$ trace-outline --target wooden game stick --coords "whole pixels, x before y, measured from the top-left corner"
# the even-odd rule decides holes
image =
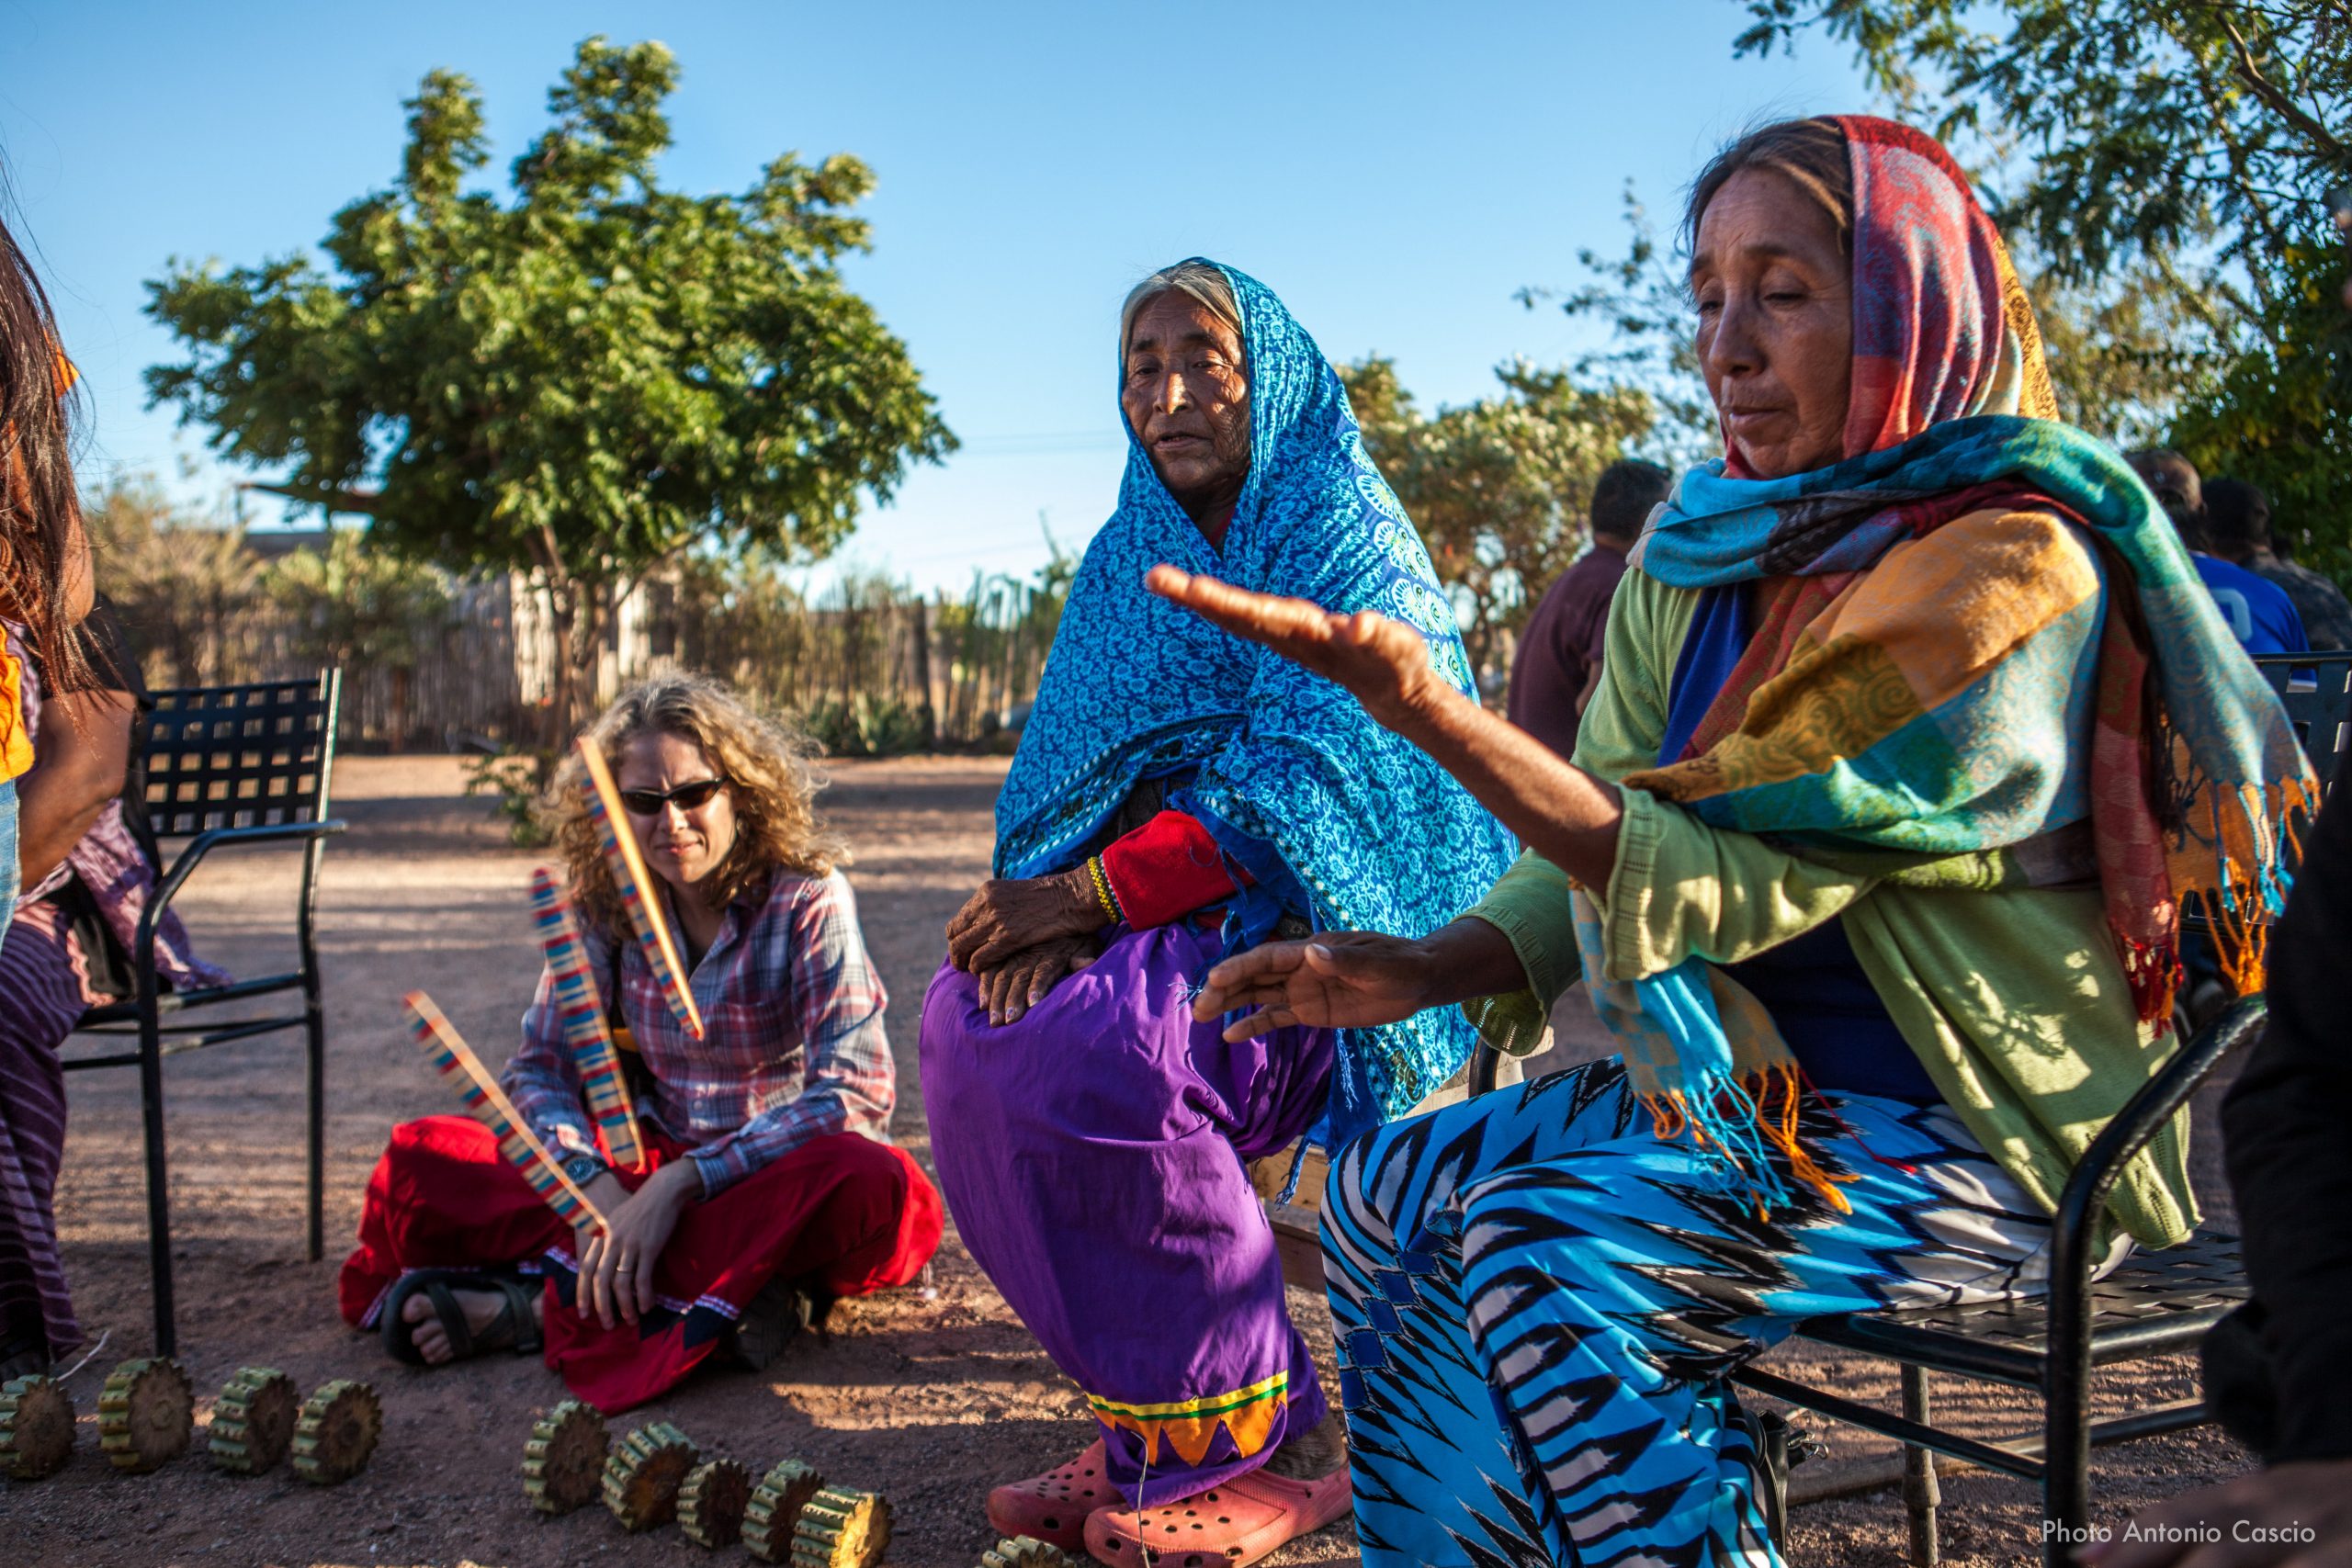
[[[554,1002],[564,1038],[582,1079],[587,1104],[597,1122],[613,1160],[631,1169],[642,1168],[645,1157],[637,1120],[619,1057],[609,1034],[600,996],[572,913],[547,867],[535,870],[530,891],[535,920],[549,968]]]
[[[576,1228],[586,1224],[605,1226],[605,1217],[547,1150],[475,1055],[424,992],[413,990],[404,998],[414,1038],[444,1077],[453,1083],[467,1110],[497,1138],[501,1151],[560,1217]]]
[[[682,1027],[697,1040],[704,1038],[705,1028],[693,996],[684,982],[684,971],[634,837],[624,821],[618,788],[604,757],[584,735],[577,744],[591,783],[587,802],[624,907],[663,998]]]

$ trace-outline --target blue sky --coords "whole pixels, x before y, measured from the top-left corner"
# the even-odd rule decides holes
[[[943,468],[918,469],[890,506],[866,514],[847,558],[931,586],[961,587],[975,570],[1027,572],[1044,558],[1039,513],[1066,544],[1089,538],[1112,504],[1124,450],[1113,394],[1112,323],[1125,288],[1151,266],[1200,252],[1245,268],[1274,287],[1335,361],[1384,352],[1426,405],[1484,396],[1505,358],[1566,359],[1589,340],[1588,329],[1510,298],[1521,285],[1575,282],[1577,250],[1622,244],[1619,192],[1629,176],[1662,212],[1713,146],[1756,118],[1865,107],[1865,92],[1840,49],[1814,36],[1791,58],[1733,60],[1729,47],[1747,13],[1735,0],[1423,5],[1279,0],[1160,8],[1124,3],[840,5],[405,0],[397,6],[0,0],[12,71],[0,93],[0,149],[96,412],[87,477],[149,468],[199,502],[219,498],[233,479],[166,410],[145,411],[141,370],[174,355],[169,339],[142,316],[143,285],[172,256],[249,263],[311,246],[337,207],[390,181],[401,146],[401,100],[437,65],[466,72],[485,93],[497,174],[543,123],[546,91],[582,36],[662,39],[683,65],[665,178],[688,190],[741,189],[777,152],[853,152],[876,168],[875,250],[848,273],[903,338],[965,447]]]

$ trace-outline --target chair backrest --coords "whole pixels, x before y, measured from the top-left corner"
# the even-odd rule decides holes
[[[322,821],[328,817],[341,671],[330,669],[300,680],[153,692],[145,754],[147,810],[157,837],[187,837],[215,829]]]
[[[2342,775],[2347,750],[2352,750],[2352,651],[2264,656],[2253,660],[2280,697],[2298,737],[2311,762],[2325,799]]]

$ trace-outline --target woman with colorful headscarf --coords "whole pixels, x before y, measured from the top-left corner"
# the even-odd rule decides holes
[[[2222,625],[2162,512],[2117,454],[2055,419],[2035,324],[1996,233],[1946,152],[1902,125],[1853,117],[1773,125],[1726,149],[1695,185],[1690,214],[1698,349],[1725,443],[1651,518],[1612,609],[1601,688],[1584,717],[1574,766],[1427,681],[1397,628],[1161,570],[1155,586],[1227,627],[1332,674],[1492,807],[1530,852],[1469,915],[1419,942],[1362,933],[1267,947],[1220,966],[1196,1007],[1251,1010],[1227,1032],[1378,1021],[1458,1001],[1505,1050],[1532,1045],[1550,999],[1582,973],[1623,1055],[1381,1130],[1344,1151],[1327,1203],[1326,1251],[1366,1562],[1778,1563],[1758,1484],[1757,1433],[1720,1380],[1804,1317],[1991,1298],[2042,1289],[2053,1202],[2088,1142],[2162,1064],[2184,902],[2217,916],[2240,988],[2258,983],[2262,925],[2288,882],[2281,845],[2313,788],[2281,708]],[[2104,1217],[2109,1252],[2180,1241],[2196,1224],[2180,1122],[2127,1167]]]
[[[1346,692],[1294,663],[1234,640],[1145,590],[1147,570],[1172,559],[1264,592],[1380,613],[1445,690],[1471,702],[1467,658],[1421,542],[1364,451],[1340,381],[1310,338],[1265,287],[1234,270],[1196,259],[1155,274],[1130,293],[1120,328],[1121,404],[1132,442],[1118,509],[1088,548],[999,807],[995,874],[949,925],[949,954],[924,1003],[921,1065],[937,1173],[966,1246],[1091,1404],[1100,1436],[1072,1462],[990,1495],[994,1526],[1112,1561],[1249,1562],[1347,1511],[1348,1473],[1306,1348],[1287,1316],[1274,1241],[1244,1165],[1308,1137],[1329,1147],[1415,1105],[1462,1066],[1474,1036],[1458,1014],[1395,1020],[1372,1030],[1283,1030],[1231,1043],[1191,1017],[1191,998],[1214,960],[1283,932],[1360,926],[1424,933],[1491,883],[1510,860],[1501,828],[1426,755],[1374,723]],[[1182,1557],[1168,1557],[1170,1520],[1180,1519]]]

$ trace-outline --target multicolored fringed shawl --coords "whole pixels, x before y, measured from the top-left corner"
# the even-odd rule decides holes
[[[1148,592],[1142,580],[1164,561],[1260,592],[1306,598],[1337,612],[1371,608],[1413,626],[1430,640],[1433,662],[1466,694],[1475,691],[1451,606],[1411,522],[1365,452],[1342,386],[1312,339],[1264,285],[1226,267],[1242,311],[1250,388],[1253,465],[1220,555],[1168,492],[1133,436],[1117,510],[1088,547],[997,812],[996,874],[1030,877],[1076,864],[1078,850],[1144,780],[1197,770],[1170,803],[1196,816],[1257,881],[1256,894],[1227,924],[1227,952],[1262,941],[1284,902],[1320,927],[1423,935],[1476,901],[1508,865],[1514,850],[1503,829],[1425,753],[1376,724],[1343,689]],[[1457,1010],[1442,1009],[1383,1029],[1342,1033],[1327,1118],[1312,1136],[1329,1146],[1408,1109],[1443,1082],[1466,1058],[1475,1036]]]
[[[1846,460],[1824,469],[1767,481],[1717,460],[1687,474],[1631,554],[1634,567],[1677,588],[1752,583],[1755,637],[1679,758],[1622,780],[1720,828],[1770,836],[1794,852],[1916,882],[1976,887],[2048,885],[2096,874],[2143,1022],[2169,1023],[2184,903],[2214,917],[2226,971],[2242,991],[2260,985],[2264,927],[2285,900],[2296,817],[2317,807],[2316,788],[2278,701],[2231,637],[2164,513],[2113,451],[2056,418],[2034,319],[1996,231],[1947,153],[1929,139],[1883,119],[1842,118],[1853,177],[1854,362]],[[1598,997],[1665,1134],[1684,1133],[1728,1155],[1765,1201],[1781,1197],[1767,1148],[1835,1199],[1794,1139],[1798,1071],[1778,1033],[1747,1019],[1726,1031],[1723,1008],[1747,1005],[1696,959]],[[1600,974],[1599,925],[1588,902],[1578,911],[1588,974]]]

